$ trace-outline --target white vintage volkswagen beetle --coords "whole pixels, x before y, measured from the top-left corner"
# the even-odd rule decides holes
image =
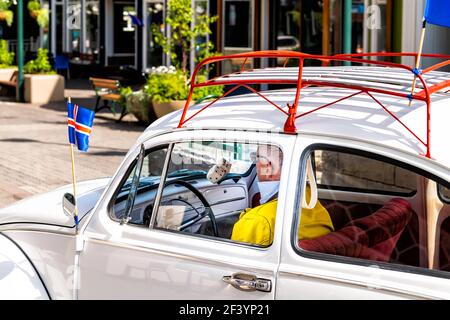
[[[197,68],[222,59],[251,59],[299,59],[301,68],[265,68],[238,72],[195,85],[235,85],[230,91],[242,86],[255,92],[209,101],[163,117],[149,127],[130,150],[112,178],[79,183],[77,200],[80,220],[78,235],[72,218],[63,213],[62,200],[64,194],[72,191],[70,186],[21,201],[0,211],[0,298],[65,299],[393,299],[450,298],[450,158],[448,122],[450,118],[449,74],[432,70],[422,71],[411,108],[407,97],[413,75],[407,67],[370,62],[362,55],[321,57],[288,52],[259,52],[208,59]],[[273,242],[266,246],[231,240],[233,226],[245,209],[258,206],[260,192],[253,156],[260,146],[269,146],[283,152]],[[330,215],[335,231],[312,239],[303,239],[298,227],[306,201],[302,201],[307,179],[312,193],[308,204],[320,202]],[[366,62],[376,66],[336,67],[302,67],[306,60]],[[249,85],[275,84],[294,84],[295,88],[257,90]]]

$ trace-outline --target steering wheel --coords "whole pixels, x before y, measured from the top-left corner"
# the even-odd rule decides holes
[[[206,199],[198,189],[194,187],[191,183],[181,180],[172,180],[165,183],[163,189],[171,185],[180,185],[184,187],[196,195],[202,203],[205,209],[204,214],[197,217],[189,221],[181,226],[179,230],[182,231],[189,227],[193,225],[204,218],[204,217],[208,216],[211,222],[213,234],[216,237],[218,237],[218,228],[214,213],[213,212],[210,205]],[[192,206],[191,204],[184,200],[184,202]]]

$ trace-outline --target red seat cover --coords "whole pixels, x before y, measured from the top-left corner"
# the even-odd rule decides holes
[[[358,257],[362,251],[364,246],[366,246],[368,242],[367,236],[364,231],[357,227],[353,226],[349,226],[342,229],[314,239],[303,240],[299,242],[299,246],[304,250],[351,257]]]
[[[399,198],[394,198],[389,201],[381,208],[371,215],[350,222],[348,225],[357,226],[366,232],[369,240],[368,247],[374,247],[388,240],[391,245],[386,245],[389,247],[396,244],[398,237],[395,241],[391,241],[395,237],[402,232],[410,220],[413,212],[411,205],[406,200]],[[384,248],[383,244],[380,248]]]
[[[299,246],[303,249],[309,251],[359,258],[375,261],[389,261],[393,250],[402,232],[410,220],[413,212],[411,205],[406,200],[399,198],[394,198],[389,201],[381,208],[371,215],[350,222],[342,229],[314,239],[303,240],[299,242]]]

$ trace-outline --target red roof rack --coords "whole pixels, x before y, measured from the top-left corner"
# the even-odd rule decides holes
[[[407,65],[391,62],[370,60],[379,57],[409,57],[418,58],[418,53],[376,53],[354,54],[340,54],[331,56],[315,55],[289,51],[259,51],[207,58],[199,63],[195,69],[191,79],[190,91],[178,127],[179,128],[219,100],[229,95],[240,87],[244,87],[253,92],[282,112],[287,117],[284,127],[284,133],[296,133],[295,120],[321,109],[332,105],[360,94],[366,94],[370,97],[406,129],[422,144],[426,147],[426,157],[431,158],[430,137],[430,115],[431,95],[450,86],[450,76],[436,79],[429,77],[430,86],[424,79],[432,72],[450,65],[450,56],[437,54],[422,54],[422,57],[442,59],[443,61],[423,70],[418,70]],[[391,85],[385,84],[383,80],[365,82],[369,85],[354,84],[344,81],[330,80],[330,77],[309,77],[305,75],[304,64],[306,60],[320,62],[324,65],[328,65],[332,62],[347,62],[380,67],[396,68],[400,71],[406,71],[409,75],[417,76],[418,82],[417,88],[418,92],[411,94],[410,89],[398,90],[398,82]],[[406,99],[422,101],[427,104],[427,136],[425,141],[419,138],[417,134],[408,127],[373,95],[375,93],[406,98]],[[356,90],[356,92],[348,96],[326,104],[308,112],[297,114],[298,105],[302,88],[309,86],[318,86],[342,88]],[[296,91],[294,103],[288,105],[288,112],[249,85],[255,84],[289,84],[296,85]],[[188,118],[186,116],[192,97],[195,88],[218,85],[235,85],[220,97],[207,104]],[[227,60],[242,61],[240,71],[220,76],[198,83],[196,82],[199,71],[203,68],[214,63],[222,62]],[[273,75],[269,76],[262,71],[268,69],[245,69],[247,62],[256,59],[285,59],[283,67],[273,68],[269,70],[283,70],[282,76]],[[299,65],[295,69],[286,67],[289,60],[297,60]],[[396,91],[389,87],[396,87]],[[255,77],[246,77],[251,74]],[[289,73],[283,72],[289,69]]]

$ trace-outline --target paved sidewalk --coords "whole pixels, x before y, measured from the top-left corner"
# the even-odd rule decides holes
[[[67,134],[67,111],[64,103],[41,106],[0,101],[0,208],[26,197],[48,191],[65,184],[71,183],[71,162]],[[128,150],[145,128],[137,124],[135,118],[131,115],[126,116],[123,123],[116,124],[111,113],[107,112],[97,114],[94,122],[94,126],[90,139],[90,147],[88,153],[75,152],[77,181],[95,178],[112,176],[123,159]],[[92,92],[84,90],[77,91],[68,89],[65,94],[77,98],[73,100],[81,105],[91,106],[93,99]]]

